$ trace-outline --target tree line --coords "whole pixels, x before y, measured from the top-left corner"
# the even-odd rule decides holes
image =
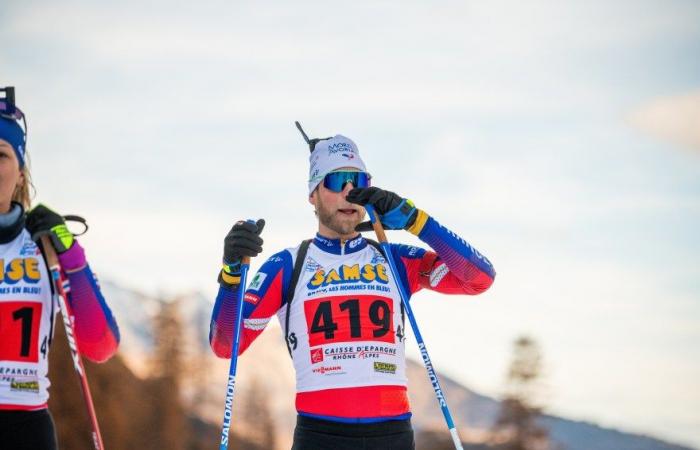
[[[220,426],[202,421],[197,413],[197,394],[189,401],[182,399],[182,383],[195,382],[187,371],[188,363],[183,354],[183,326],[177,301],[161,302],[161,308],[154,321],[154,347],[150,362],[149,375],[145,378],[139,377],[132,372],[119,354],[103,364],[84,362],[106,450],[154,449],[183,450],[212,450],[220,440]],[[93,450],[90,425],[68,347],[63,325],[57,324],[51,350],[49,372],[51,381],[49,408],[55,419],[59,448],[73,450]],[[263,394],[256,397],[264,401],[237,405],[247,423],[245,436],[233,429],[229,448],[244,450],[269,450],[275,448],[274,424]]]
[[[207,423],[200,418],[198,400],[203,398],[207,381],[199,378],[205,373],[207,355],[199,355],[198,362],[183,353],[185,335],[178,301],[163,301],[153,323],[154,343],[147,378],[139,377],[130,370],[119,354],[103,365],[84,361],[106,449],[113,450],[151,449],[186,450],[210,450],[219,442],[220,424]],[[483,443],[464,443],[465,450],[563,450],[550,442],[547,431],[539,422],[543,407],[540,397],[540,383],[542,376],[542,354],[535,339],[523,335],[514,341],[512,358],[507,372],[505,392],[498,415],[489,434],[490,438]],[[52,345],[49,372],[52,383],[49,406],[55,420],[60,449],[92,450],[91,431],[63,327],[58,323]],[[240,450],[269,450],[277,448],[275,424],[264,385],[254,380],[249,387],[249,394],[236,399],[238,426],[232,428],[230,448]],[[421,450],[446,450],[454,448],[447,430],[422,430],[416,433],[416,449]],[[183,382],[196,390],[189,400],[182,397]]]

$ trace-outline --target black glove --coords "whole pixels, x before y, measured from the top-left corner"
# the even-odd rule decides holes
[[[346,197],[347,202],[358,204],[364,206],[369,204],[373,206],[380,221],[385,229],[391,230],[406,229],[411,227],[415,221],[418,213],[417,209],[411,201],[403,198],[393,192],[383,190],[377,187],[370,187],[366,188],[355,188],[350,191]],[[359,224],[355,227],[356,231],[372,231],[372,227],[371,222],[367,221]]]
[[[248,221],[238,221],[229,232],[224,240],[224,249],[223,260],[225,265],[234,265],[240,262],[243,256],[254,257],[262,252],[262,248],[263,240],[260,236],[265,224],[264,219],[260,219],[255,223]]]
[[[57,253],[62,253],[68,250],[74,244],[74,237],[67,227],[64,218],[60,215],[41,204],[39,204],[27,214],[25,225],[31,236],[34,241],[38,241],[43,235],[48,235]]]

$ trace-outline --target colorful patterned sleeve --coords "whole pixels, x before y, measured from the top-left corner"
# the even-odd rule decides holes
[[[445,227],[420,209],[415,223],[409,230],[432,248],[435,252],[404,245],[392,245],[392,251],[397,260],[401,262],[399,270],[403,282],[411,294],[423,288],[447,294],[466,294],[475,295],[486,291],[492,284],[496,274],[490,261],[463,239]]]
[[[104,362],[116,353],[120,339],[120,334],[116,321],[101,292],[96,278],[86,261],[83,249],[76,240],[72,247],[67,251],[58,255],[62,270],[67,279],[66,292],[71,310],[74,316],[76,338],[80,352],[87,358],[95,362]]]
[[[250,282],[244,297],[242,330],[239,343],[239,355],[243,353],[262,332],[283,303],[283,294],[290,281],[292,269],[292,261],[291,254],[285,250],[274,255],[266,261]],[[209,338],[211,348],[219,358],[231,358],[233,331],[238,307],[238,290],[240,286],[237,281],[222,271],[220,279],[220,286],[212,314]]]

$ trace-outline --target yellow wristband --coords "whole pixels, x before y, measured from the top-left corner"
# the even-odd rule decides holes
[[[227,273],[223,270],[222,269],[221,274],[222,280],[226,283],[231,285],[240,284],[240,276],[234,276]]]
[[[408,228],[408,231],[417,236],[419,235],[427,222],[429,215],[422,210],[418,209],[417,216],[412,226]]]

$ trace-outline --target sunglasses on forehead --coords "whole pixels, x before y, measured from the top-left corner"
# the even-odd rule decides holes
[[[369,187],[371,177],[367,172],[349,171],[336,171],[328,174],[324,177],[323,184],[325,188],[337,193],[342,192],[347,183],[352,183],[353,187],[358,188],[362,188]]]
[[[0,117],[18,122],[22,121],[24,134],[24,142],[26,147],[27,135],[27,125],[25,115],[15,104],[15,91],[14,87],[4,87],[0,89]]]
[[[15,120],[15,121],[24,120],[24,115],[20,109],[16,107],[15,102],[15,96],[14,87],[7,87],[3,88],[0,88],[0,108],[0,116],[4,118]]]

